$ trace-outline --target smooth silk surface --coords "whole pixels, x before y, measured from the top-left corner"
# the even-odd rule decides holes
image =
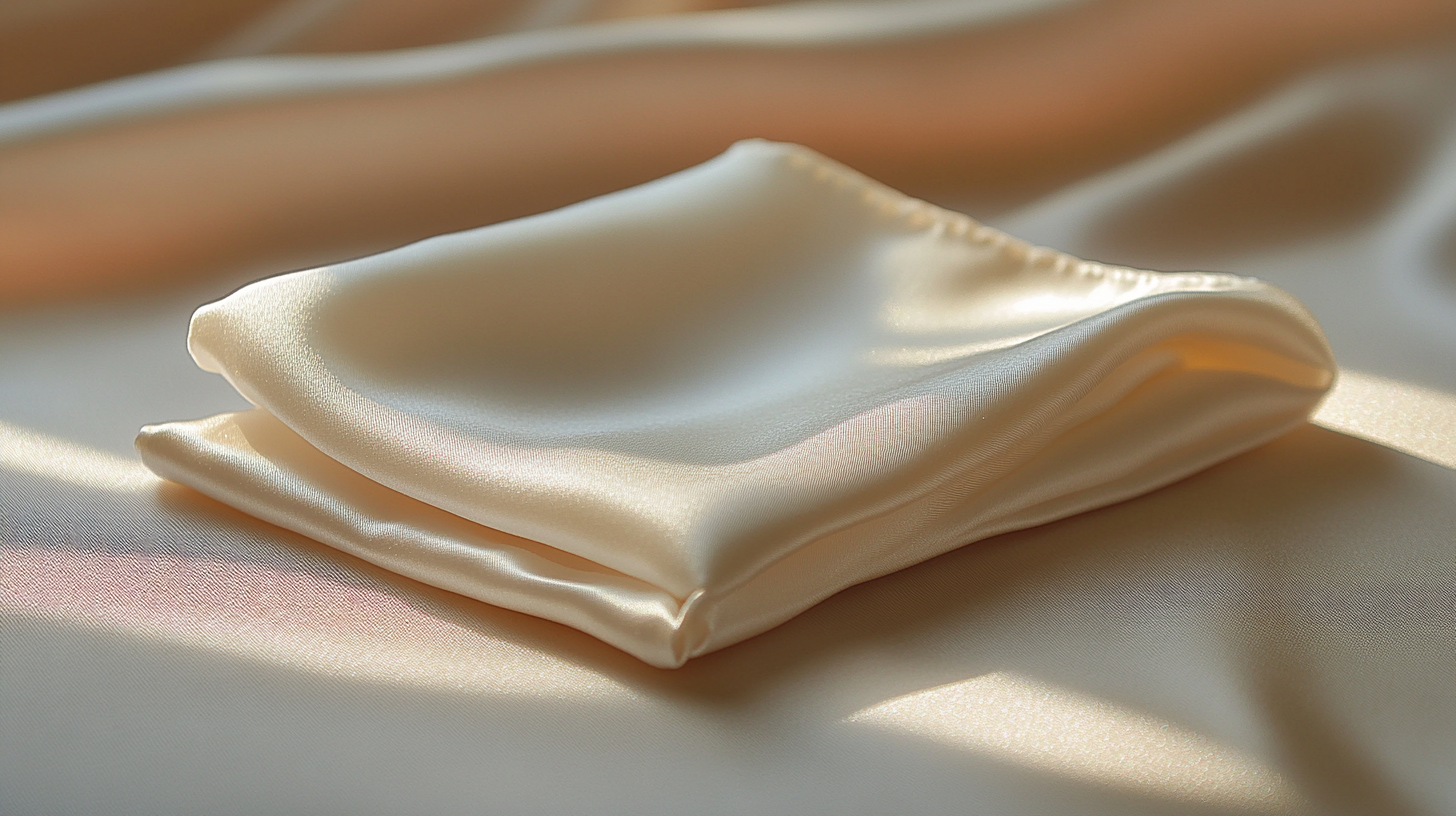
[[[1066,78],[1022,30],[1007,36],[1009,55],[973,40],[961,49],[990,70],[912,77],[936,107],[1002,129],[1019,118],[1022,81],[1037,76],[1069,89],[1062,127],[1010,130],[1075,150],[1079,122],[1110,120],[1131,145],[1107,165],[1064,174],[1016,210],[986,209],[975,185],[939,201],[1038,244],[1134,268],[1225,270],[1275,283],[1317,316],[1343,369],[1309,425],[1145,496],[945,552],[944,556],[844,590],[786,623],[673,670],[660,670],[571,627],[425,585],[156,477],[137,458],[136,428],[161,419],[251,411],[223,378],[200,370],[180,341],[196,308],[250,281],[493,220],[470,210],[451,223],[411,220],[441,202],[421,196],[438,180],[426,157],[448,168],[448,178],[493,201],[532,196],[560,180],[612,166],[596,152],[530,163],[520,148],[491,140],[507,119],[541,117],[467,92],[439,104],[466,118],[442,120],[390,101],[435,99],[410,71],[434,60],[530,51],[519,38],[491,38],[456,50],[210,63],[0,107],[0,280],[26,270],[27,246],[50,239],[75,250],[88,281],[107,281],[118,265],[181,270],[164,289],[129,283],[76,301],[0,310],[0,813],[26,816],[259,816],[259,814],[944,814],[944,816],[1447,816],[1456,811],[1456,60],[1451,49],[1321,61],[1233,104],[1213,84],[1145,65],[1149,52],[1201,53],[1204,79],[1237,76],[1250,63],[1239,46],[1210,56],[1197,34],[1145,28],[1112,44],[1075,12],[1090,2],[1045,14],[1068,35],[1054,52],[1079,68]],[[613,141],[589,112],[601,86],[583,79],[612,73],[570,51],[612,33],[593,26],[540,32],[541,65],[560,70],[534,90],[586,148]],[[704,129],[704,107],[734,118],[716,92],[698,107],[660,98],[621,115],[621,129],[655,156]],[[864,135],[864,124],[925,121],[885,107],[900,86],[864,82],[855,65],[895,69],[859,54],[802,54],[805,67],[824,68],[824,90],[887,87],[879,96],[856,98],[863,124],[835,122],[836,133]],[[845,7],[766,10],[754,30],[831,39],[864,19]],[[293,255],[260,211],[314,235],[331,217],[380,242],[348,253]],[[1178,101],[1210,111],[1180,137],[1116,103],[1167,77]],[[310,118],[338,103],[322,94],[249,104],[292,82],[409,85],[393,97],[353,95],[351,119]],[[712,52],[696,32],[734,28],[715,14],[655,20],[656,39],[694,55]],[[270,252],[243,267],[192,250],[224,223]],[[1290,19],[1273,35],[1268,28],[1229,31],[1234,42],[1288,40],[1357,3]],[[863,36],[906,30],[919,4],[876,6]],[[161,37],[174,30],[149,0],[103,0]],[[724,87],[780,88],[780,74],[721,72]],[[659,52],[640,56],[650,76],[681,77],[683,63]],[[301,0],[297,6],[333,11],[389,0]],[[520,177],[492,178],[465,159],[497,158]],[[628,184],[703,161],[740,134]],[[1027,164],[959,141],[955,149],[1002,166]],[[55,281],[65,271],[53,258],[35,263],[35,284]],[[60,17],[80,0],[19,0]],[[867,160],[824,145],[832,155],[891,179]],[[476,60],[463,73],[501,74],[500,61]],[[822,93],[793,111],[821,115]],[[406,24],[422,4],[394,5]],[[1282,1],[1222,5],[1275,10]]]
[[[655,665],[669,667],[771,628],[843,588],[914,564],[966,543],[1137,496],[1260,444],[1302,423],[1331,382],[1334,365],[1315,322],[1287,293],[1250,279],[1206,273],[1155,273],[1097,264],[1025,244],[961,216],[903,196],[801,147],[753,140],[693,170],[552,213],[426,241],[375,257],[261,281],[197,312],[188,343],[201,367],[223,374],[258,411],[145,428],[136,444],[151,469],[246,511],[439,587],[581,628]]]

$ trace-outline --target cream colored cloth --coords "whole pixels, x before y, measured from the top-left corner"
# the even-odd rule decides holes
[[[837,591],[989,536],[1142,495],[1299,426],[1331,383],[1334,366],[1315,321],[1286,293],[1251,279],[1204,273],[1161,274],[1090,263],[1017,241],[964,217],[900,195],[804,148],[752,140],[693,170],[548,214],[434,239],[370,258],[263,280],[197,312],[189,344],[200,366],[222,374],[260,410],[144,429],[136,444],[156,473],[418,580],[583,629],[657,666],[670,667],[773,627]]]
[[[1215,269],[1260,277],[1292,292],[1318,317],[1344,369],[1312,425],[1137,499],[997,537],[843,591],[773,630],[665,672],[571,628],[422,584],[159,479],[136,460],[135,429],[163,417],[201,417],[250,407],[222,378],[197,369],[181,341],[193,311],[250,280],[304,265],[270,258],[244,271],[191,261],[178,288],[0,312],[0,813],[215,816],[304,813],[472,815],[484,813],[943,814],[947,816],[1351,814],[1448,815],[1456,811],[1456,382],[1456,291],[1452,260],[1456,61],[1438,52],[1336,66],[1300,79],[1172,144],[1152,133],[1116,168],[987,222],[1021,237],[1107,262],[1161,269]],[[94,141],[65,165],[94,189],[144,202],[178,182],[150,174],[136,129],[88,118],[152,104],[206,110],[229,125],[202,133],[225,155],[239,152],[235,111],[193,82],[205,73],[239,96],[316,67],[268,60],[201,67],[0,109],[48,151]],[[325,212],[309,158],[271,175],[243,166],[249,190],[272,207],[291,197]],[[205,192],[164,213],[175,221],[230,193],[202,160],[186,169]],[[116,233],[80,199],[59,217],[76,243]],[[430,154],[434,142],[412,132],[387,140],[401,160]],[[257,142],[293,156],[318,130],[297,128]],[[344,60],[386,75],[417,58]],[[177,227],[166,249],[185,254],[193,228]],[[362,123],[397,122],[369,102]],[[407,202],[417,173],[390,180]],[[460,125],[476,152],[488,128]],[[80,125],[46,124],[43,108]],[[227,221],[254,235],[256,218]],[[0,271],[16,248],[0,241]],[[1246,54],[1227,53],[1231,76]],[[158,152],[193,156],[165,141]]]

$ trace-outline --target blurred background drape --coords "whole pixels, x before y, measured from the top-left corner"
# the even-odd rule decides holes
[[[371,0],[9,0],[0,9],[0,229],[0,813],[976,813],[1453,813],[1456,805],[1456,284],[1456,4],[1439,0],[967,0],[732,8],[689,0]],[[1137,501],[983,543],[846,592],[783,627],[672,672],[656,671],[574,632],[420,586],[157,481],[139,465],[130,443],[140,424],[243,408],[232,389],[188,360],[184,335],[191,310],[253,279],[555,207],[688,167],[752,135],[801,142],[895,185],[1039,243],[1109,262],[1158,269],[1213,269],[1263,277],[1297,294],[1322,321],[1345,373],[1315,426]]]

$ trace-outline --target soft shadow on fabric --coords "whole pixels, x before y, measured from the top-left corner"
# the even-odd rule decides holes
[[[1451,583],[1440,532],[1456,524],[1456,510],[1435,511],[1456,487],[1456,472],[1326,430],[1309,426],[1248,454],[1140,499],[966,547],[910,569],[849,589],[777,629],[673,671],[654,669],[575,630],[483,604],[405,579],[166,483],[111,494],[67,482],[17,480],[34,513],[6,519],[7,572],[28,592],[26,614],[135,650],[158,650],[274,686],[320,683],[354,697],[387,696],[392,708],[428,719],[440,712],[520,711],[520,718],[560,717],[665,718],[665,728],[752,735],[789,712],[807,728],[833,734],[849,718],[898,698],[981,678],[1018,677],[1218,739],[1224,718],[1199,720],[1198,676],[1167,682],[1189,656],[1229,655],[1223,672],[1253,671],[1295,781],[1339,779],[1338,789],[1369,803],[1397,802],[1378,762],[1350,747],[1332,754],[1319,735],[1342,728],[1291,697],[1293,687],[1319,693],[1323,679],[1301,668],[1302,650],[1352,658],[1341,671],[1375,682],[1418,682],[1444,632],[1440,599]],[[864,737],[940,762],[1039,778],[1040,768],[895,735]],[[128,542],[118,547],[66,533],[65,514],[80,503],[109,516]],[[1373,566],[1364,554],[1372,536],[1399,536],[1402,546]],[[1103,789],[1098,782],[1052,775],[1058,784]],[[1405,681],[1381,673],[1416,666]],[[26,570],[50,577],[26,583]]]
[[[1089,233],[1087,254],[1150,268],[1185,268],[1219,258],[1265,250],[1358,227],[1383,213],[1417,170],[1430,135],[1422,124],[1375,107],[1347,105],[1330,111],[1296,129],[1208,163],[1127,206],[1100,218]]]
[[[936,653],[983,617],[1069,581],[1077,589],[1021,613],[1048,617],[1039,624],[1028,618],[1019,623],[1033,630],[1066,629],[1056,618],[1114,611],[1114,617],[1135,616],[1142,605],[1175,604],[1179,610],[1218,616],[1248,600],[1246,588],[1230,589],[1230,574],[1240,572],[1250,559],[1240,548],[1258,545],[1271,527],[1298,529],[1300,520],[1331,517],[1360,498],[1396,491],[1406,470],[1428,468],[1434,477],[1456,483],[1456,474],[1370,443],[1311,427],[1146,497],[1053,524],[973,544],[910,569],[849,589],[779,628],[676,670],[657,670],[574,630],[470,600],[411,581],[296,535],[269,527],[268,538],[291,550],[298,569],[354,573],[374,591],[386,593],[431,615],[491,637],[550,652],[605,674],[626,686],[711,706],[747,704],[772,687],[860,649],[905,649],[937,643]],[[262,523],[183,488],[167,485],[158,490],[159,501],[174,514],[221,527],[249,528]],[[989,655],[960,655],[945,668],[947,681],[1006,665]]]

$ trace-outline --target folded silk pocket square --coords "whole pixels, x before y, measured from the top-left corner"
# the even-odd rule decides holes
[[[584,630],[656,666],[671,667],[774,627],[837,591],[985,537],[1135,497],[1269,440],[1302,422],[1332,381],[1333,363],[1317,324],[1290,295],[1253,279],[1206,273],[1165,274],[1108,266],[1029,246],[967,218],[901,195],[801,147],[750,140],[703,165],[642,186],[541,215],[428,240],[372,257],[262,280],[196,312],[188,341],[199,366],[223,375],[258,408],[253,411],[144,428],[136,444],[151,469],[247,512],[421,581]]]

